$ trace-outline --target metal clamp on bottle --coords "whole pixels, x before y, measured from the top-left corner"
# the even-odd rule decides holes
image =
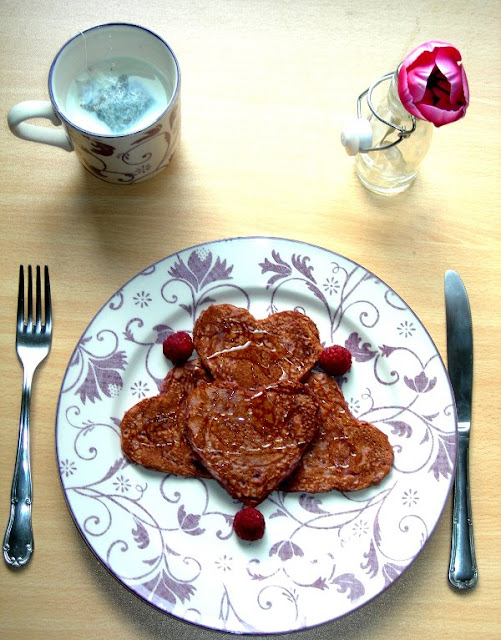
[[[383,82],[393,79],[394,71],[383,76],[376,81],[358,97],[357,104],[357,117],[350,120],[346,123],[341,133],[341,142],[349,156],[353,156],[359,153],[365,153],[387,149],[399,144],[403,140],[409,137],[416,130],[416,118],[410,114],[411,127],[407,128],[391,122],[385,119],[379,114],[374,106],[372,96],[374,89]],[[394,129],[397,133],[397,139],[387,144],[377,146],[373,146],[373,134],[371,125],[369,120],[362,115],[362,100],[366,96],[367,104],[373,115],[381,122]]]

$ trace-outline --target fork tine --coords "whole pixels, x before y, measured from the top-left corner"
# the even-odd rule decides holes
[[[51,296],[49,274],[48,266],[45,264],[44,271],[45,293],[45,332],[50,334],[52,329],[52,317],[51,300]]]
[[[20,265],[19,276],[18,296],[17,319],[17,331],[20,332],[23,330],[24,322],[24,269],[23,265]]]
[[[32,269],[31,265],[28,265],[28,277],[27,308],[26,325],[26,329],[29,333],[32,329],[33,307],[33,292],[32,273]]]
[[[38,332],[41,330],[42,320],[41,288],[41,272],[40,267],[41,266],[37,265],[36,270],[36,297],[35,318],[36,322],[35,331]]]

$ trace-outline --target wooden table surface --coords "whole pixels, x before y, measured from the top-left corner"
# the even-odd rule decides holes
[[[447,584],[451,515],[450,500],[430,541],[406,573],[377,599],[342,619],[291,636],[298,639],[418,637],[423,638],[501,638],[501,495],[498,485],[501,456],[498,395],[500,390],[501,182],[501,4],[496,0],[464,0],[460,3],[417,2],[260,0],[207,2],[105,2],[65,3],[22,0],[2,3],[0,10],[1,57],[0,200],[0,373],[4,406],[0,439],[0,513],[7,523],[20,403],[21,371],[13,345],[19,264],[50,264],[54,307],[54,337],[51,355],[38,372],[32,404],[32,456],[36,550],[28,567],[18,571],[0,567],[0,638],[23,638],[215,639],[227,634],[193,627],[151,608],[120,585],[95,558],[75,528],[61,489],[55,454],[54,425],[60,387],[72,350],[93,316],[115,291],[143,268],[183,248],[213,240],[238,236],[279,236],[319,245],[360,263],[397,291],[417,314],[446,360],[446,345],[443,282],[445,269],[457,269],[470,293],[475,345],[471,479],[479,580],[473,591],[457,592]],[[79,30],[110,21],[134,22],[152,29],[169,42],[179,58],[182,74],[182,144],[170,167],[153,180],[133,186],[111,186],[87,174],[72,153],[16,139],[8,130],[6,116],[10,106],[25,99],[47,99],[47,71],[59,47]],[[412,47],[431,39],[449,40],[461,50],[470,85],[471,104],[464,120],[434,131],[432,146],[415,184],[407,193],[391,198],[373,196],[357,182],[352,162],[338,142],[343,120],[355,115],[356,97],[376,78],[394,69]]]

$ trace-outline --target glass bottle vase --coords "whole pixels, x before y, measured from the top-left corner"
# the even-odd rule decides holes
[[[386,149],[367,152],[358,154],[355,164],[356,173],[364,186],[373,192],[386,195],[397,194],[409,188],[417,176],[418,170],[429,148],[433,131],[433,125],[426,121],[416,118],[416,128],[408,137],[401,140],[398,144]],[[398,95],[397,84],[397,72],[390,81],[387,93],[376,106],[375,110],[382,119],[410,130],[412,126],[411,114],[403,107]],[[369,118],[373,132],[373,147],[383,146],[397,139],[397,131],[380,120],[371,112]]]

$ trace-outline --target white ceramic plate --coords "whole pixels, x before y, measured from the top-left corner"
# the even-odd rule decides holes
[[[240,633],[277,633],[307,628],[338,618],[371,600],[398,578],[419,554],[440,518],[452,483],[457,440],[455,408],[448,377],[439,353],[419,319],[393,290],[358,264],[322,248],[289,240],[270,238],[236,238],[188,248],[145,269],[114,294],[89,325],[75,349],[63,380],[57,416],[56,442],[61,481],[75,523],[95,555],[123,585],[162,611],[204,627]],[[352,412],[386,432],[395,451],[394,468],[379,486],[355,493],[297,494],[273,493],[260,507],[267,521],[265,538],[255,543],[241,542],[232,531],[232,518],[241,506],[213,481],[182,478],[155,472],[127,462],[121,452],[119,423],[125,411],[145,396],[155,394],[170,365],[162,355],[161,341],[170,330],[192,330],[195,319],[209,304],[225,302],[248,308],[257,318],[278,310],[297,309],[306,312],[317,324],[324,344],[345,344],[353,353],[353,366],[341,385]]]

